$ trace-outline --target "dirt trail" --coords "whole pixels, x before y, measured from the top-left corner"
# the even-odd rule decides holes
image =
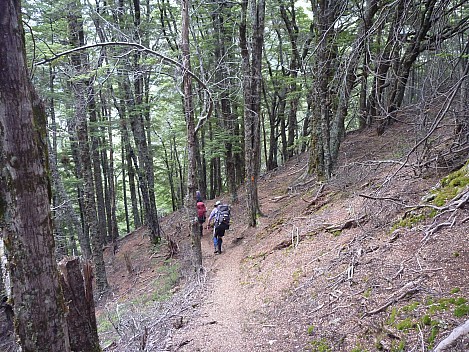
[[[252,285],[253,278],[246,266],[246,259],[251,255],[258,255],[259,246],[257,236],[272,220],[286,204],[271,202],[271,198],[278,193],[284,194],[283,188],[291,182],[293,173],[297,176],[304,166],[304,162],[296,162],[288,168],[284,168],[285,173],[275,178],[267,175],[259,188],[259,198],[264,215],[255,229],[249,228],[244,222],[244,216],[241,203],[232,207],[232,227],[226,233],[223,244],[223,253],[219,255],[214,254],[211,230],[204,229],[202,241],[203,264],[206,269],[207,277],[205,296],[200,301],[200,306],[196,308],[196,313],[191,316],[181,329],[177,330],[173,336],[173,344],[172,351],[234,352],[255,351],[271,351],[276,339],[267,338],[270,327],[257,313],[261,310],[264,304],[266,289],[264,285]],[[213,205],[211,201],[206,208],[211,209]],[[278,282],[273,285],[283,286]]]
[[[205,297],[201,299],[197,315],[179,332],[181,336],[173,336],[179,341],[174,347],[174,351],[215,351],[219,352],[246,351],[253,349],[253,342],[246,335],[246,300],[241,283],[241,271],[244,246],[233,244],[234,237],[240,235],[231,230],[227,231],[223,245],[223,254],[215,255],[210,230],[205,230],[202,240],[203,264],[207,271],[209,281]]]

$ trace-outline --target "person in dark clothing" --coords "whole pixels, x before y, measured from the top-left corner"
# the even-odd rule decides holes
[[[223,237],[227,228],[227,227],[224,223],[218,224],[220,225],[215,226],[214,233],[214,240],[215,252],[216,254],[220,254],[222,253],[222,249]]]

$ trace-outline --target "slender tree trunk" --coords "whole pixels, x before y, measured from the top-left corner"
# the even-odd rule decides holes
[[[187,188],[188,190],[185,205],[188,221],[190,225],[190,230],[193,247],[193,265],[197,274],[202,270],[202,256],[199,225],[197,218],[197,211],[195,205],[195,199],[197,182],[196,175],[196,158],[195,154],[196,148],[196,135],[193,111],[192,92],[192,77],[186,72],[191,70],[189,43],[189,18],[190,0],[181,0],[181,12],[182,22],[181,31],[182,41],[181,45],[182,53],[183,82],[184,102],[184,111],[187,129],[187,135],[188,141],[187,145],[188,157],[188,171]]]
[[[167,148],[163,138],[160,137],[160,143],[162,144],[164,155],[163,160],[165,164],[167,171],[168,180],[170,188],[171,200],[172,206],[172,210],[175,211],[177,210],[177,198],[175,190],[173,171],[173,166],[171,162],[170,164],[170,157],[169,157]]]
[[[101,238],[101,242],[104,246],[106,242],[107,226],[103,182],[103,178],[101,166],[101,160],[100,145],[98,135],[98,129],[96,126],[98,120],[97,115],[95,95],[94,90],[91,83],[87,80],[86,84],[87,94],[87,105],[90,122],[89,126],[90,130],[91,154],[92,165],[95,190],[96,204],[98,227],[98,234]]]
[[[93,175],[93,168],[88,131],[86,109],[89,109],[88,100],[90,98],[89,91],[89,83],[82,80],[77,80],[72,86],[75,96],[75,115],[76,113],[74,128],[76,134],[79,163],[83,178],[83,193],[84,219],[88,226],[90,233],[92,256],[95,269],[96,285],[98,292],[104,292],[109,288],[105,267],[103,253],[104,234],[100,231],[103,229],[99,226],[95,196],[96,190]],[[78,47],[84,45],[84,36],[83,23],[80,13],[80,8],[77,3],[71,3],[71,10],[68,15],[70,43],[74,47]],[[76,53],[71,56],[73,66],[78,73],[82,73],[87,67],[87,56],[80,53]]]
[[[367,0],[367,11],[364,20],[361,24],[356,37],[354,44],[352,45],[350,57],[346,62],[344,70],[344,82],[340,88],[340,93],[337,110],[335,116],[331,132],[331,148],[332,160],[334,164],[338,156],[340,145],[345,135],[345,119],[347,115],[352,90],[356,84],[356,73],[368,36],[368,31],[372,24],[372,20],[378,9],[378,0]]]
[[[255,227],[257,222],[257,215],[260,210],[259,207],[257,187],[258,178],[260,170],[260,119],[261,83],[262,51],[264,39],[264,28],[265,6],[264,0],[253,0],[251,6],[249,16],[252,26],[252,46],[248,47],[247,31],[248,1],[246,0],[242,2],[242,10],[240,28],[240,44],[244,77],[243,82],[244,111],[245,145],[246,179],[246,189],[248,222],[249,226]]]
[[[126,167],[125,156],[126,156],[124,144],[122,142],[121,144],[121,160],[123,160],[122,165],[122,187],[123,197],[124,209],[125,217],[126,229],[126,233],[130,233],[130,223],[128,207],[127,185],[126,176]]]

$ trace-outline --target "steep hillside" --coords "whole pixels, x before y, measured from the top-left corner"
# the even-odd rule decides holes
[[[233,225],[225,236],[224,253],[215,256],[209,230],[204,230],[202,245],[205,274],[194,279],[190,270],[190,240],[183,225],[183,217],[175,214],[162,220],[165,233],[179,244],[179,253],[172,259],[166,260],[167,248],[152,249],[142,229],[123,238],[115,256],[107,255],[113,295],[103,300],[98,311],[103,344],[110,351],[429,351],[456,327],[468,319],[469,282],[467,276],[469,259],[466,198],[451,200],[457,194],[467,195],[467,176],[459,173],[444,181],[451,189],[437,187],[444,175],[410,166],[415,156],[407,154],[415,143],[416,133],[410,124],[393,124],[381,137],[371,130],[349,135],[343,145],[338,168],[330,182],[322,183],[307,175],[307,155],[301,155],[277,170],[263,175],[259,183],[259,194],[262,213],[257,229],[248,228],[244,222],[242,192],[239,203],[233,205]],[[450,351],[469,351],[469,340],[467,336],[458,340]],[[209,209],[215,201],[208,201]]]

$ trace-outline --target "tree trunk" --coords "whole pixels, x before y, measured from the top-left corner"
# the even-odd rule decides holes
[[[48,177],[47,136],[45,111],[29,79],[24,48],[20,1],[8,0],[0,2],[0,63],[0,107],[0,168],[1,172],[0,183],[0,221],[3,227],[3,238],[7,256],[12,287],[12,301],[14,302],[15,326],[20,344],[23,352],[44,351],[56,352],[70,351],[65,320],[64,301],[59,282],[59,276],[54,255],[54,243],[50,204],[50,182]]]
[[[4,278],[3,265],[1,262],[3,258],[0,254],[0,351],[13,352],[18,350],[15,340],[14,327],[13,323],[14,319],[13,307],[8,303],[8,298],[5,285]],[[3,241],[0,244],[0,253],[3,253]],[[2,237],[1,231],[0,233],[0,237]]]
[[[363,52],[365,47],[365,44],[368,39],[368,31],[372,24],[372,20],[378,9],[378,0],[368,0],[366,5],[367,11],[365,15],[364,21],[360,24],[355,41],[352,46],[350,56],[348,60],[345,60],[344,75],[343,83],[340,88],[340,92],[337,111],[336,111],[331,132],[331,145],[332,161],[335,163],[338,156],[340,145],[345,135],[345,119],[347,115],[352,90],[357,83],[356,76],[356,72]]]
[[[89,104],[90,94],[90,83],[85,80],[78,80],[71,85],[75,96],[75,115],[74,129],[76,134],[79,162],[81,169],[83,180],[83,194],[84,218],[90,233],[90,237],[93,261],[95,268],[97,290],[101,293],[106,291],[109,286],[107,279],[103,254],[104,235],[101,231],[103,230],[99,224],[97,212],[97,206],[95,197],[96,191],[96,185],[93,176],[93,162],[90,147],[90,137],[88,133],[87,114],[87,110],[94,110]],[[84,34],[83,21],[81,17],[81,9],[78,3],[70,3],[72,8],[68,15],[70,44],[74,47],[78,47],[84,45]],[[86,72],[88,64],[87,54],[75,53],[71,55],[72,65],[78,74]]]
[[[264,30],[265,4],[264,0],[253,0],[249,16],[252,24],[252,45],[248,48],[247,29],[247,14],[248,0],[242,1],[242,10],[240,28],[240,44],[242,60],[242,67],[244,76],[243,81],[244,115],[245,140],[246,184],[247,207],[248,221],[249,226],[255,227],[257,222],[257,215],[260,210],[259,207],[257,186],[260,169],[260,119],[261,83],[262,51],[264,39]]]
[[[335,40],[334,24],[340,12],[341,2],[332,2],[321,0],[315,8],[315,16],[318,35],[317,54],[317,61],[314,69],[316,73],[316,79],[313,93],[314,97],[313,100],[315,107],[312,122],[315,129],[312,132],[312,139],[311,144],[315,149],[311,149],[310,162],[310,170],[316,171],[319,178],[324,178],[328,179],[331,176],[333,164],[333,154],[331,148],[331,121],[332,117],[334,96],[329,88],[335,72],[335,61],[337,48],[333,41]]]
[[[184,111],[186,123],[188,143],[187,142],[188,162],[188,171],[187,188],[188,190],[185,203],[188,223],[190,224],[190,230],[193,247],[193,264],[195,272],[198,273],[202,270],[202,256],[199,225],[197,218],[197,211],[195,206],[196,202],[195,199],[197,183],[196,174],[196,158],[195,154],[196,148],[196,137],[193,108],[192,95],[192,77],[186,72],[191,71],[189,40],[189,18],[190,0],[181,0],[181,12],[182,22],[181,31],[182,41],[181,45],[182,55],[183,82],[184,102]]]
[[[71,350],[75,352],[100,352],[99,337],[98,337],[94,303],[91,287],[92,283],[91,266],[89,263],[84,263],[83,268],[84,277],[83,279],[79,257],[72,259],[64,259],[59,264],[61,274],[60,278],[66,304],[68,309],[67,322]]]

